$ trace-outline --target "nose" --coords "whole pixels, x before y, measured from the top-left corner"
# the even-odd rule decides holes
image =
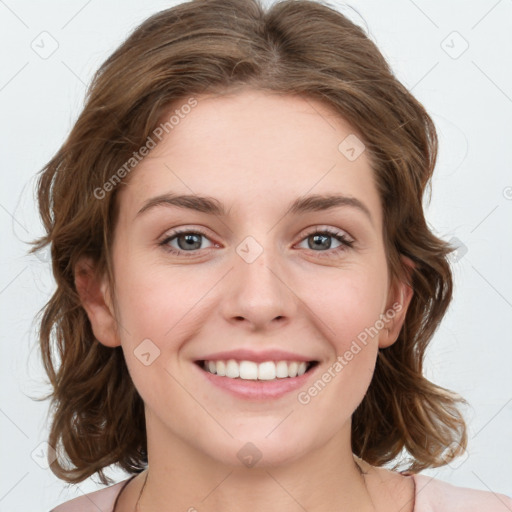
[[[224,284],[223,294],[222,311],[224,317],[228,322],[237,324],[245,323],[248,329],[255,331],[267,330],[281,327],[290,321],[297,308],[297,297],[288,283],[287,273],[273,250],[265,249],[253,261],[245,256],[243,250],[236,252],[233,256],[233,268]],[[253,245],[250,250],[255,250]]]

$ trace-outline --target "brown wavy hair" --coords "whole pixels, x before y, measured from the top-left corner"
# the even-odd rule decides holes
[[[106,272],[114,291],[111,248],[118,211],[115,186],[99,200],[94,193],[142,146],[171,106],[192,95],[221,94],[245,87],[281,94],[296,94],[324,103],[358,130],[366,146],[383,207],[383,232],[390,277],[409,283],[414,292],[398,340],[378,354],[373,380],[352,418],[352,451],[372,465],[381,466],[409,454],[407,469],[412,473],[443,465],[462,453],[467,444],[467,428],[459,407],[466,402],[462,397],[430,382],[422,374],[424,353],[452,298],[452,274],[447,256],[455,249],[432,233],[425,222],[422,200],[436,163],[438,144],[435,126],[424,108],[396,78],[379,50],[362,29],[327,3],[305,0],[283,0],[266,8],[257,0],[193,0],[160,12],[145,20],[100,67],[88,88],[83,109],[62,147],[39,173],[37,187],[39,208],[46,234],[32,242],[31,254],[51,243],[52,270],[58,287],[41,311],[39,341],[52,392],[40,400],[51,398],[52,419],[48,443],[56,449],[58,457],[49,467],[61,479],[75,484],[98,472],[102,484],[112,483],[103,470],[114,463],[130,473],[140,473],[147,465],[147,446],[143,403],[129,375],[121,347],[108,348],[96,340],[74,284],[74,269],[79,256],[91,256],[100,276]],[[406,255],[415,265],[409,273],[399,256]]]

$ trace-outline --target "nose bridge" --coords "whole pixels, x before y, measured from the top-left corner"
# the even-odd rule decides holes
[[[273,236],[269,234],[268,236],[260,236],[258,241],[253,235],[247,237],[235,247],[234,259],[233,263],[234,267],[224,303],[224,313],[227,320],[243,318],[256,327],[261,327],[277,318],[289,317],[293,314],[294,296],[286,285],[286,277],[283,272],[279,252],[274,245]]]

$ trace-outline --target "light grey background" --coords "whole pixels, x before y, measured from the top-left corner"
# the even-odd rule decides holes
[[[426,373],[432,380],[463,395],[472,406],[466,413],[470,436],[468,456],[451,465],[425,472],[454,484],[512,495],[512,340],[512,283],[510,265],[512,258],[512,130],[512,2],[508,0],[463,1],[355,0],[346,5],[332,0],[331,4],[368,30],[399,78],[425,106],[439,129],[440,149],[430,206],[426,204],[428,222],[437,235],[449,241],[454,236],[461,247],[453,261],[456,290],[450,310],[439,328],[428,353]],[[45,257],[26,256],[26,242],[42,234],[33,196],[35,174],[60,147],[76,119],[92,74],[133,28],[151,14],[175,4],[169,1],[57,0],[46,1],[0,0],[0,128],[1,152],[0,223],[2,231],[0,279],[1,392],[0,427],[2,433],[0,493],[0,511],[46,511],[68,499],[101,487],[91,479],[71,488],[36,463],[47,436],[46,417],[48,403],[30,400],[47,392],[36,343],[37,325],[33,318],[52,293],[54,285]],[[119,481],[128,476],[118,470],[108,473]]]

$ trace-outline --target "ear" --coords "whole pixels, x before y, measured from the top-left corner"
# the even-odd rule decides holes
[[[117,325],[111,299],[111,295],[106,276],[98,277],[92,258],[83,256],[77,262],[74,269],[74,278],[75,286],[80,297],[82,305],[86,312],[90,321],[94,335],[99,342],[108,347],[113,347],[121,345],[117,332]]]
[[[385,323],[385,327],[381,331],[379,337],[379,348],[385,348],[390,346],[397,340],[405,319],[408,307],[412,298],[414,292],[411,286],[402,281],[394,283],[391,287],[388,296],[386,308],[383,314],[383,319]],[[401,259],[406,266],[408,277],[410,277],[415,264],[408,256],[400,255]]]

